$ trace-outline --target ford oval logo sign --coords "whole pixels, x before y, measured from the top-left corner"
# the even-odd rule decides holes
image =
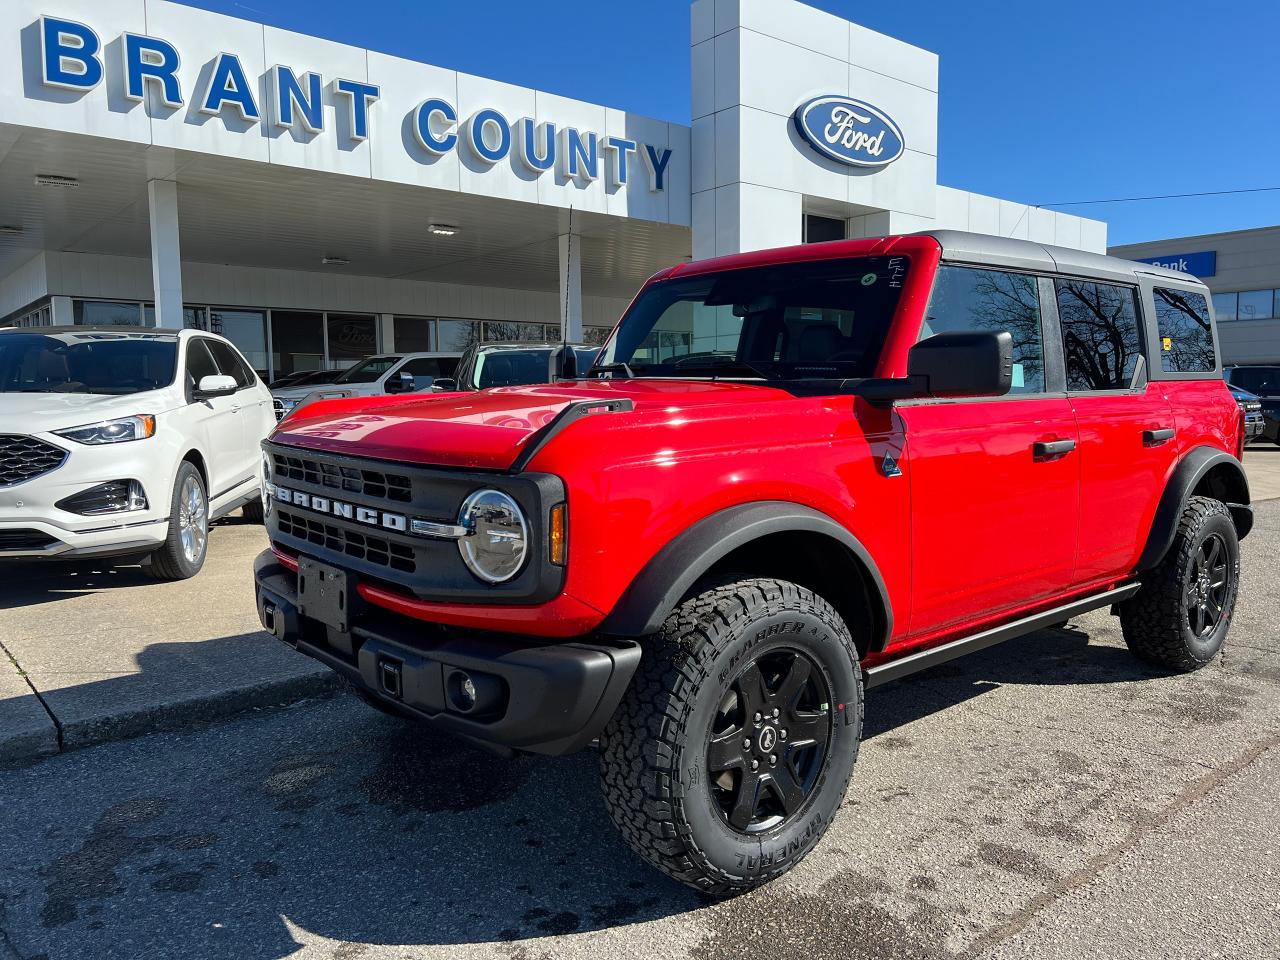
[[[795,125],[801,136],[822,155],[839,162],[858,167],[883,167],[898,159],[905,149],[903,134],[894,120],[877,107],[845,96],[831,95],[814,98],[801,105],[794,114]]]

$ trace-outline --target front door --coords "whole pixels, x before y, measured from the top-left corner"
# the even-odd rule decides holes
[[[1063,340],[1067,390],[1080,428],[1081,524],[1076,575],[1082,583],[1114,578],[1131,572],[1144,547],[1154,514],[1177,451],[1174,416],[1161,382],[1147,383],[1135,288],[1089,281],[1055,280],[1058,315]]]
[[[1068,590],[1073,582],[1078,523],[1079,463],[1075,415],[1065,394],[1048,391],[1038,278],[1020,273],[944,265],[939,268],[920,338],[955,330],[1009,330],[1014,340],[1013,388],[1006,397],[947,401],[923,400],[900,404],[911,484],[912,610],[909,631],[916,639],[941,634],[964,623],[1051,598]]]
[[[182,414],[185,419],[184,430],[191,436],[199,437],[203,443],[209,483],[208,496],[211,502],[235,486],[243,469],[243,427],[239,412],[240,402],[236,394],[195,400],[194,393],[203,377],[221,373],[203,338],[195,337],[188,342],[185,372],[188,403]]]

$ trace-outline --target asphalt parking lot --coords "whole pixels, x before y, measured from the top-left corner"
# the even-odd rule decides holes
[[[1127,655],[1115,621],[1102,611],[872,692],[867,703],[868,738],[841,816],[815,854],[778,883],[725,903],[710,903],[646,868],[618,839],[597,796],[594,755],[503,760],[382,717],[343,694],[62,753],[0,774],[0,804],[9,826],[0,839],[0,958],[126,957],[349,958],[512,957],[872,958],[1021,957],[1274,957],[1280,936],[1280,602],[1275,585],[1280,542],[1280,501],[1259,504],[1256,532],[1245,542],[1242,596],[1226,655],[1196,675],[1168,677],[1148,669]],[[0,631],[58,629],[70,655],[110,642],[106,628],[76,648],[75,634],[97,614],[117,632],[142,630],[157,641],[178,622],[205,639],[240,638],[220,651],[222,658],[250,657],[261,638],[246,625],[243,574],[218,560],[206,590],[208,609],[193,609],[191,591],[133,583],[128,571],[93,574],[77,588],[51,574],[48,589],[22,607],[12,587],[4,595]],[[261,531],[232,524],[214,533],[240,564],[260,546]],[[179,646],[165,653],[216,677],[218,660]],[[117,692],[148,672],[135,666],[115,679]],[[1280,476],[1280,449],[1262,468],[1265,480]],[[69,702],[78,684],[59,680]]]

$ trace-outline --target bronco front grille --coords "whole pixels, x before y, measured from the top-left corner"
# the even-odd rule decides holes
[[[283,534],[350,557],[393,570],[409,573],[416,573],[417,563],[413,549],[381,537],[345,529],[316,519],[277,508],[278,529]]]
[[[62,465],[68,455],[67,451],[51,444],[30,436],[0,434],[0,487],[10,486],[30,480],[50,472]]]
[[[276,421],[280,421],[284,418],[286,411],[285,405],[281,399],[277,398],[273,398],[273,409]]]
[[[275,479],[288,480],[324,487],[374,498],[406,503],[412,500],[412,486],[409,476],[319,460],[308,457],[277,453],[273,454]]]

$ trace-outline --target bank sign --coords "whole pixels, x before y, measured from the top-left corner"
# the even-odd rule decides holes
[[[851,166],[874,168],[885,167],[900,157],[905,149],[904,137],[897,123],[882,110],[866,102],[839,95],[828,95],[814,98],[799,106],[793,114],[793,120],[798,132],[817,152],[837,162]]]
[[[1190,274],[1202,278],[1214,277],[1216,273],[1216,251],[1197,252],[1136,259],[1140,262]]]
[[[111,72],[119,70],[118,86],[129,101],[143,102],[149,92],[169,110],[190,106],[202,114],[239,118],[235,129],[244,132],[263,122],[305,134],[320,134],[335,118],[328,115],[323,95],[326,77],[278,63],[268,69],[261,85],[249,76],[237,54],[223,51],[201,67],[197,90],[184,89],[179,79],[180,52],[163,38],[125,32],[118,39],[119,55],[107,55],[101,38],[88,25],[44,15],[38,22],[41,83],[48,87],[85,94],[105,83],[118,84]],[[568,180],[588,182],[602,178],[619,187],[627,186],[642,167],[651,192],[665,192],[672,150],[635,140],[523,117],[509,117],[493,107],[484,107],[463,118],[450,100],[426,94],[405,120],[413,131],[413,144],[427,155],[441,156],[462,148],[483,165],[495,165],[511,157],[534,178],[551,171]],[[341,136],[356,144],[373,136],[373,114],[382,94],[380,85],[338,77],[327,78],[332,111],[342,113]]]

